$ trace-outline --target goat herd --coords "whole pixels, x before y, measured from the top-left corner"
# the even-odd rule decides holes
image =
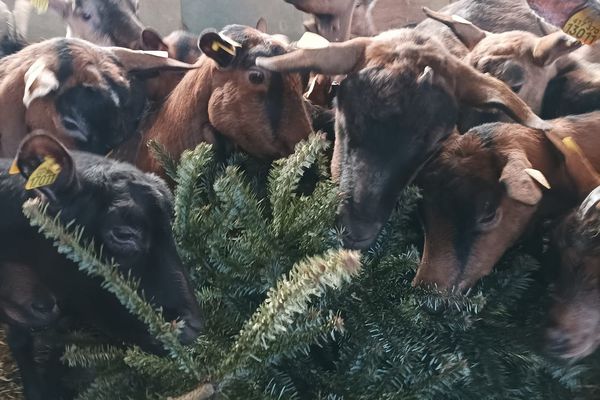
[[[201,316],[170,230],[172,197],[164,172],[145,145],[150,139],[160,142],[174,157],[204,141],[212,144],[219,156],[237,149],[268,161],[289,155],[312,131],[323,131],[335,142],[331,171],[345,197],[337,215],[348,248],[368,249],[390,215],[403,188],[414,182],[424,191],[420,211],[425,233],[424,254],[413,284],[465,291],[490,272],[507,249],[546,220],[554,221],[554,245],[561,254],[561,271],[548,334],[549,350],[566,359],[578,359],[592,353],[600,343],[600,282],[599,247],[600,151],[593,150],[600,136],[600,91],[600,52],[567,36],[534,15],[524,0],[459,0],[439,12],[424,10],[429,18],[415,26],[348,39],[352,28],[368,26],[368,13],[351,13],[371,2],[285,0],[315,17],[307,26],[337,43],[309,33],[295,44],[282,35],[268,35],[262,19],[255,28],[235,24],[197,36],[178,31],[164,39],[137,19],[137,0],[49,0],[50,7],[65,18],[70,36],[28,45],[11,23],[2,29],[0,72],[0,255],[0,318],[7,326],[9,344],[19,366],[27,399],[58,399],[59,355],[42,368],[34,362],[31,329],[47,326],[60,317],[77,326],[92,326],[113,338],[157,351],[157,344],[142,325],[94,280],[80,273],[28,224],[20,209],[25,199],[39,196],[64,223],[75,219],[89,238],[104,245],[104,253],[137,278],[147,296],[163,309],[166,318],[186,321],[180,341],[190,343],[201,331]]]

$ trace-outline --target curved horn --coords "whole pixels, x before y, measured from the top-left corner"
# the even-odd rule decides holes
[[[470,50],[471,50],[482,40],[486,37],[488,33],[461,17],[454,15],[449,15],[434,11],[426,7],[423,7],[423,12],[429,17],[448,26],[463,44]]]
[[[137,51],[119,47],[108,47],[106,49],[116,56],[126,69],[131,72],[148,72],[162,70],[188,70],[197,68],[196,66],[173,59],[155,53],[144,51]]]
[[[269,70],[280,72],[300,72],[311,71],[328,75],[342,75],[347,74],[353,71],[364,62],[366,48],[371,43],[372,39],[366,38],[357,38],[341,43],[333,43],[326,47],[315,49],[301,49],[279,56],[265,58],[261,57],[257,58],[256,65]]]

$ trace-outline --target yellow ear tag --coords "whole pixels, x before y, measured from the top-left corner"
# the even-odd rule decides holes
[[[15,175],[20,174],[20,171],[17,165],[17,160],[15,159],[12,163],[9,170],[9,175]]]
[[[49,5],[49,0],[31,0],[31,3],[38,13],[39,14],[45,13],[48,9]]]
[[[221,49],[234,57],[236,54],[234,46],[228,47],[222,43],[217,41],[214,41],[211,46],[212,50],[216,52],[220,50]]]
[[[573,152],[574,152],[581,156],[582,155],[582,151],[578,145],[571,136],[569,136],[564,138],[563,137],[562,141],[566,148]]]
[[[25,189],[30,190],[51,185],[55,182],[59,175],[61,171],[61,167],[52,157],[46,156],[43,163],[39,165],[36,169],[31,175],[26,183]]]

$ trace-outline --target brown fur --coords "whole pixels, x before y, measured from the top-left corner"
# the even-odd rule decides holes
[[[420,177],[420,185],[424,188],[426,239],[422,262],[413,283],[421,285],[436,285],[441,289],[468,289],[482,277],[490,273],[494,265],[511,245],[517,241],[539,216],[557,215],[567,210],[576,202],[574,171],[570,171],[564,163],[562,156],[544,134],[539,131],[511,124],[493,124],[474,129],[463,136],[455,136],[447,141],[441,153]],[[600,113],[590,113],[585,115],[553,121],[556,131],[564,135],[568,134],[576,140],[593,166],[600,169],[600,153],[596,151],[598,137],[596,133],[600,128]],[[470,217],[483,218],[486,201],[497,202],[496,216],[501,215],[492,225],[486,226],[474,236],[469,236],[470,228],[458,227],[453,221],[453,217],[467,225]],[[523,171],[527,168],[533,168],[542,172],[552,186],[550,190],[544,189]],[[466,253],[462,258],[457,251],[462,245]],[[543,194],[537,199],[530,196],[535,192]]]
[[[557,247],[560,255],[560,265],[556,283],[554,301],[549,314],[550,323],[546,331],[547,349],[555,356],[574,361],[587,356],[594,352],[600,344],[600,243],[598,235],[600,231],[600,210],[598,206],[598,196],[600,189],[595,189],[582,205],[567,216],[555,231],[553,244]]]
[[[142,86],[143,74],[149,75],[162,70],[188,70],[194,67],[171,59],[152,56],[121,48],[103,48],[79,39],[54,39],[29,46],[20,52],[0,60],[0,156],[13,157],[19,143],[27,133],[37,129],[42,129],[55,136],[68,147],[99,153],[105,153],[134,133],[146,101]],[[74,98],[80,98],[83,91],[88,98],[93,87],[94,92],[89,105],[104,107],[109,113],[104,121],[91,117],[89,108],[80,116],[87,129],[78,143],[65,126],[58,104],[62,101],[63,112],[66,108],[82,106]],[[43,73],[30,75],[31,88],[26,91],[26,75],[40,66]],[[51,79],[55,84],[46,86],[41,82]],[[49,89],[38,95],[34,91],[44,87]],[[36,75],[39,79],[32,80]]]
[[[198,69],[187,73],[156,113],[147,120],[139,137],[132,141],[119,152],[118,156],[133,162],[144,171],[163,172],[148,150],[146,144],[150,140],[155,140],[163,144],[174,157],[179,157],[184,150],[192,148],[202,142],[215,144],[223,138],[232,145],[256,157],[267,159],[275,159],[288,155],[293,152],[295,144],[306,138],[311,131],[310,122],[303,103],[301,82],[299,74],[283,74],[281,109],[281,119],[275,129],[270,125],[264,100],[268,89],[266,85],[257,85],[249,82],[249,74],[253,67],[238,66],[225,69],[219,68],[213,60],[203,55],[197,63]],[[251,28],[246,28],[244,32],[247,37],[249,50],[255,46],[267,44],[278,46],[283,45],[272,37]],[[273,74],[267,79],[276,79]]]
[[[559,58],[578,48],[578,44],[570,47],[562,47],[558,41],[552,42],[550,37],[540,39],[531,33],[520,31],[513,31],[500,34],[491,34],[478,43],[465,59],[466,62],[482,72],[489,73],[499,79],[504,81],[514,89],[519,95],[536,113],[540,113],[545,90],[550,80],[557,76],[559,69],[557,63]],[[550,35],[557,36],[561,39],[568,40],[566,36],[560,33]],[[520,71],[518,76],[511,76],[511,69]]]
[[[36,60],[43,59],[50,70],[59,71],[59,62],[56,52],[57,39],[29,46],[21,52],[0,61],[0,155],[6,157],[14,156],[20,142],[28,132],[37,129],[44,129],[54,135],[68,147],[72,147],[73,143],[71,139],[63,133],[64,127],[58,118],[54,104],[54,96],[77,85],[106,86],[107,84],[101,74],[105,74],[124,86],[128,86],[127,72],[110,59],[107,53],[99,51],[97,47],[82,41],[74,40],[70,41],[69,47],[72,53],[74,62],[73,73],[60,86],[57,92],[34,101],[29,108],[25,107],[22,100],[25,87],[24,75]]]

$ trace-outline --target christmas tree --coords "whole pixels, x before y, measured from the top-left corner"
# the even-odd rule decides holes
[[[204,334],[191,346],[182,347],[176,339],[178,325],[168,322],[144,300],[133,281],[119,274],[116,266],[94,253],[92,246],[81,241],[81,231],[73,226],[65,227],[46,215],[44,208],[37,202],[26,203],[23,211],[45,235],[55,240],[57,248],[87,273],[104,278],[106,288],[143,321],[164,346],[166,356],[149,355],[138,348],[116,348],[101,344],[68,345],[63,361],[73,366],[93,368],[97,377],[80,393],[80,399],[388,399],[596,399],[600,394],[597,378],[598,359],[567,366],[545,357],[539,344],[549,299],[547,282],[540,278],[540,263],[517,248],[505,257],[496,272],[466,294],[442,294],[410,286],[419,259],[418,244],[423,238],[414,212],[420,195],[417,189],[408,189],[374,247],[361,255],[340,248],[340,233],[333,229],[335,212],[340,198],[328,175],[326,151],[329,144],[317,135],[298,145],[295,154],[268,167],[237,154],[225,163],[217,163],[208,144],[184,153],[177,166],[156,142],[152,148],[177,184],[173,227],[183,260],[188,264],[205,320]]]

